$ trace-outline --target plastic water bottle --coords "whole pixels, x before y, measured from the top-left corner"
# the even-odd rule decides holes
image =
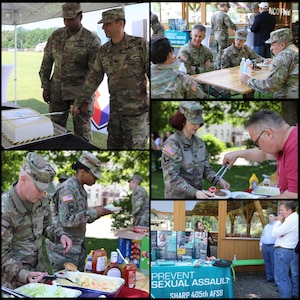
[[[187,70],[183,62],[180,63],[179,71],[184,72],[182,73],[187,73]]]
[[[236,261],[236,255],[234,254],[233,260]]]
[[[270,186],[270,176],[265,174],[262,174],[262,175],[264,178],[263,182],[263,186]]]
[[[245,67],[246,62],[245,57],[243,57],[240,63],[240,73],[244,73]]]
[[[245,72],[243,73],[247,73],[245,74],[250,75],[251,71],[251,60],[249,59],[247,59],[245,65]]]

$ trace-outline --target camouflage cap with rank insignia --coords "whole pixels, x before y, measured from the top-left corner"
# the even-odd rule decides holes
[[[72,19],[77,17],[78,13],[82,12],[80,3],[66,3],[62,5],[62,17],[65,19]]]
[[[246,42],[248,32],[246,32],[248,31],[244,29],[240,29],[236,31],[235,34],[235,38],[239,40],[245,40]]]
[[[200,104],[195,101],[181,101],[180,105],[179,110],[185,117],[188,121],[194,124],[204,124],[204,120],[202,116],[202,108]]]
[[[54,178],[56,174],[56,173],[53,167],[45,160],[40,156],[37,154],[33,152],[29,152],[26,157],[24,162],[22,168],[25,172],[33,178],[35,184],[39,190],[45,191],[51,193],[55,192],[55,187],[53,183]]]
[[[96,156],[89,152],[86,152],[82,154],[78,160],[79,162],[90,170],[95,177],[99,179],[101,176],[101,171],[100,173],[101,167],[100,161],[99,161]]]
[[[122,7],[117,9],[113,9],[106,11],[102,13],[102,18],[98,23],[98,24],[103,23],[110,23],[116,20],[121,20],[121,19],[125,20],[125,13]]]
[[[288,28],[282,28],[271,32],[270,34],[270,38],[264,42],[270,44],[274,42],[281,41],[291,41],[293,40],[293,36],[291,30]]]

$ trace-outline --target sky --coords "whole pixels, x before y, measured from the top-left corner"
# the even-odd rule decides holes
[[[125,30],[128,34],[132,34],[131,30],[130,21],[137,21],[143,19],[149,19],[149,2],[146,3],[136,4],[125,6],[125,10],[126,22]],[[103,10],[99,10],[93,12],[83,13],[82,25],[89,30],[97,32],[99,27],[102,28],[102,24],[96,24],[101,18]],[[56,19],[51,19],[43,21],[26,24],[20,25],[22,28],[30,30],[38,28],[45,29],[55,27],[64,27],[63,18],[54,18]],[[14,30],[14,26],[2,25],[2,30]]]

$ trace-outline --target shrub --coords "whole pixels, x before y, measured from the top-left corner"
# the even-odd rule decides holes
[[[222,141],[213,135],[211,134],[206,134],[202,136],[202,140],[205,142],[207,150],[209,154],[210,158],[210,162],[217,162],[219,157],[218,157],[221,153],[223,151],[226,149],[226,144]]]

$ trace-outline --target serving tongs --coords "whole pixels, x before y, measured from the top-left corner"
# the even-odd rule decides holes
[[[5,293],[16,297],[19,298],[30,298],[30,297],[26,295],[15,291],[11,289],[4,286],[1,286],[1,290]]]
[[[69,278],[63,273],[57,273],[53,275],[44,275],[43,279],[50,280],[52,281],[58,279],[64,279],[74,284],[76,284],[76,282],[75,282]]]
[[[227,171],[228,169],[229,164],[227,161],[218,171],[215,175],[213,179],[213,183],[214,182],[217,176],[221,173],[221,174],[218,179],[218,183],[219,182]]]

